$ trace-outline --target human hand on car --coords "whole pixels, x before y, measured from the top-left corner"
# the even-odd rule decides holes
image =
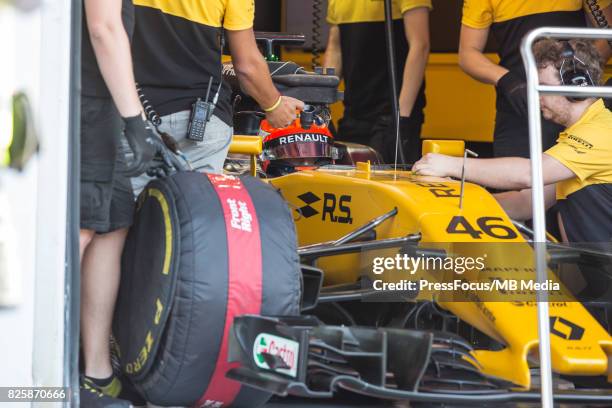
[[[301,111],[304,107],[304,103],[297,99],[287,96],[281,96],[280,102],[277,107],[267,112],[266,113],[266,118],[272,127],[277,128],[281,128],[289,126],[297,118],[297,111]]]
[[[433,153],[428,153],[412,166],[412,171],[419,175],[443,177],[452,177],[459,178],[462,164],[462,158]]]

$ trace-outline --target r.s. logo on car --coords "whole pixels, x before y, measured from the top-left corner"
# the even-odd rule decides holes
[[[351,216],[351,210],[349,205],[351,202],[352,197],[349,195],[338,195],[331,193],[324,193],[323,198],[322,199],[312,192],[307,192],[297,196],[305,205],[299,208],[298,211],[303,217],[308,218],[320,214],[322,221],[327,221],[335,223],[348,224],[352,224],[353,220]],[[323,200],[323,205],[321,211],[319,211],[312,205],[322,200]]]

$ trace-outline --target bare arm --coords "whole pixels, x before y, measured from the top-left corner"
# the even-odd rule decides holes
[[[499,79],[509,71],[507,69],[490,61],[484,54],[484,51],[489,33],[489,28],[483,29],[477,29],[471,28],[463,24],[461,28],[459,50],[459,64],[463,71],[478,81],[490,84],[496,85]]]
[[[122,117],[132,117],[141,113],[142,108],[136,91],[129,40],[123,24],[121,15],[122,5],[122,0],[85,0],[85,12],[91,41],[101,73],[117,108]]]
[[[256,44],[253,28],[242,30],[226,30],[235,71],[242,87],[248,95],[254,98],[263,109],[273,107],[279,99],[280,93],[273,84],[268,67]],[[274,110],[266,114],[267,118],[273,127],[286,127],[296,116],[296,109],[303,110],[303,103],[293,98],[287,97],[281,97],[281,103]]]
[[[532,218],[532,189],[524,189],[519,191],[512,191],[494,194],[494,196],[503,208],[510,218],[519,221],[527,220]],[[545,208],[547,209],[553,206],[556,202],[556,184],[549,184],[544,187]]]
[[[338,25],[331,25],[329,32],[327,47],[324,55],[323,64],[325,68],[335,68],[337,77],[342,78],[342,55],[340,37],[340,31]]]
[[[273,83],[267,65],[256,44],[254,33],[252,29],[246,29],[237,31],[227,30],[227,32],[232,59],[235,71],[239,79],[241,87],[263,107],[268,107],[273,105],[277,100],[280,94]]]
[[[404,26],[407,40],[409,44],[409,51],[403,73],[402,87],[399,96],[400,116],[406,117],[410,116],[419,90],[423,81],[424,76],[430,49],[429,26],[429,9],[425,7],[420,7],[405,12],[403,16]]]
[[[488,187],[509,190],[519,190],[531,187],[531,164],[529,159],[514,157],[506,157],[490,159],[466,159],[465,176],[466,180]],[[460,178],[463,161],[463,157],[455,157],[429,153],[416,163],[413,168],[418,174],[434,176]],[[547,185],[575,177],[574,173],[561,163],[549,155],[543,154],[542,160],[544,184]]]

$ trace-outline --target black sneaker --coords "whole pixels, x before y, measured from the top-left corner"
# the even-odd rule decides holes
[[[80,383],[80,406],[84,408],[132,408],[131,402],[122,399],[114,398],[104,394],[91,380],[86,377],[82,376]]]

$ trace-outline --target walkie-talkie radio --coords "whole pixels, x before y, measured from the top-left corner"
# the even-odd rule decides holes
[[[205,99],[197,98],[196,102],[192,105],[192,109],[189,124],[187,135],[187,139],[198,142],[203,141],[205,132],[206,126],[212,115],[214,108],[214,102],[209,102],[210,93],[212,85],[212,76],[209,81]]]

